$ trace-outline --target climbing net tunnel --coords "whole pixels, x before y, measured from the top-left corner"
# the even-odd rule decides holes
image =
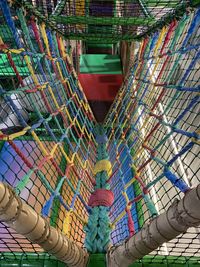
[[[5,0],[1,0],[0,7],[0,181],[13,190],[15,195],[27,203],[50,225],[75,244],[91,254],[104,254],[110,249],[130,239],[166,211],[178,200],[182,199],[191,189],[199,185],[199,100],[199,60],[200,56],[199,31],[200,9],[189,7],[189,3],[184,1],[136,1],[127,4],[123,1],[108,1],[101,19],[99,12],[103,9],[100,1],[92,1],[93,5],[80,1],[16,1],[16,6]],[[103,123],[97,123],[81,85],[77,77],[80,51],[72,55],[71,50],[73,45],[77,46],[77,42],[83,48],[97,40],[113,43],[124,40],[132,41],[128,72],[124,77],[123,83]],[[191,227],[171,241],[164,243],[147,256],[137,261],[134,266],[144,266],[157,263],[166,266],[173,263],[191,266],[200,265],[200,243],[198,227]],[[44,251],[41,246],[12,229],[11,225],[2,220],[0,224],[0,252],[2,265],[16,261],[30,263],[32,259],[39,264],[40,260],[53,261],[55,267],[58,262],[54,257]],[[90,266],[95,266],[95,261],[90,260]],[[166,21],[162,20],[162,16],[166,16]],[[104,25],[105,33],[101,30]],[[2,213],[0,204],[0,217]]]

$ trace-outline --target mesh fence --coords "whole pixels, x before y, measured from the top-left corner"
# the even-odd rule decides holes
[[[186,10],[187,1],[141,1],[126,3],[119,1],[112,3],[104,11],[99,1],[86,9],[81,7],[83,3],[62,1],[24,1],[24,9],[13,6],[9,8],[7,0],[1,0],[0,5],[0,123],[0,180],[9,184],[15,188],[17,194],[43,216],[49,220],[50,224],[83,247],[85,237],[84,226],[87,222],[90,211],[88,200],[94,188],[93,168],[96,161],[97,145],[94,132],[95,120],[76,76],[70,56],[70,46],[77,44],[65,40],[58,32],[73,39],[85,37],[89,41],[88,32],[97,39],[105,37],[101,30],[102,26],[109,24],[110,32],[106,26],[106,34],[111,35],[103,41],[115,41],[126,36],[131,39],[136,35],[141,35],[166,16],[173,17],[178,8]],[[198,26],[200,15],[199,10],[194,12],[188,9],[180,20],[172,20],[169,25],[147,37],[140,43],[135,43],[134,63],[126,80],[104,123],[108,139],[107,148],[112,166],[112,174],[109,178],[110,185],[115,197],[114,203],[110,209],[111,233],[111,243],[117,244],[139,231],[145,223],[166,210],[176,198],[180,199],[188,189],[199,183],[199,124],[199,30]],[[190,228],[189,231],[161,247],[144,261],[148,262],[152,261],[165,262],[165,256],[171,255],[174,262],[184,257],[184,261],[196,256],[200,257],[199,228]],[[14,255],[18,252],[23,252],[25,256],[32,252],[39,257],[42,248],[0,223],[0,242],[1,260],[7,257],[6,251]],[[147,18],[148,25],[123,23],[130,16],[136,16],[143,21]],[[89,19],[96,17],[98,28],[92,19],[88,24],[78,20],[77,16],[84,17],[89,9]],[[59,16],[63,19],[62,14],[74,21],[71,26],[70,21],[63,23],[59,22]],[[58,31],[51,30],[55,25],[53,21],[57,23]],[[115,13],[108,12],[115,6]],[[111,17],[118,22],[109,22]],[[133,226],[130,230],[130,220]],[[105,17],[109,17],[107,24]]]
[[[198,21],[200,15],[199,11],[187,14],[178,22],[174,20],[170,25],[166,26],[159,32],[145,39],[137,45],[138,49],[135,53],[135,60],[129,76],[112,107],[105,123],[109,140],[108,149],[113,168],[113,174],[110,178],[111,188],[115,195],[115,200],[110,212],[111,221],[114,228],[111,234],[113,244],[120,243],[131,235],[129,209],[134,225],[134,233],[138,232],[145,223],[167,210],[169,206],[173,203],[175,198],[180,199],[189,188],[199,184],[199,100],[199,25]],[[190,228],[187,232],[159,248],[153,255],[165,255],[178,256],[173,259],[183,256],[200,256],[199,228]]]
[[[35,211],[46,217],[50,224],[68,236],[78,244],[83,247],[85,233],[84,235],[83,227],[87,221],[89,209],[87,203],[93,187],[93,180],[91,171],[95,160],[96,148],[92,131],[94,119],[78,81],[68,56],[65,51],[68,45],[60,36],[46,28],[44,23],[38,24],[34,19],[28,20],[23,9],[10,11],[6,1],[1,1],[0,60],[0,142],[1,146],[0,157],[0,180],[13,186],[20,197],[33,207]],[[41,252],[41,248],[37,245],[32,243],[9,228],[3,223],[0,223],[0,253],[9,252]]]

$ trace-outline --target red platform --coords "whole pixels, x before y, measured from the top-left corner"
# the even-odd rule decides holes
[[[100,101],[113,101],[123,81],[123,76],[120,74],[88,74],[82,73],[78,75],[79,80],[82,86],[88,100],[91,101],[89,100],[95,101],[93,100]]]

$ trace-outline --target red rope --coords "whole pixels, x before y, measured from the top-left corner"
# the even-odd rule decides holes
[[[21,158],[27,166],[31,169],[33,169],[33,166],[27,158],[16,145],[13,141],[9,140],[8,141],[8,142],[15,151]]]
[[[135,203],[133,202],[137,202],[143,198],[143,195],[141,194],[139,195],[132,200],[128,202],[130,203],[128,203],[129,205]]]
[[[63,178],[64,174],[56,162],[55,159],[52,158],[50,159],[53,165],[56,169],[59,175],[61,175]]]
[[[60,40],[58,35],[56,35],[57,42],[59,51],[60,53],[61,58],[62,56],[62,52],[61,47]],[[66,60],[65,64],[67,69],[70,74],[72,70],[71,71],[71,67],[69,67],[67,63],[69,63],[67,61],[67,57],[65,60]]]
[[[169,29],[166,36],[162,47],[160,52],[162,56],[164,49],[169,42],[171,38],[172,33],[173,34],[175,26],[176,28],[177,22],[177,21],[172,21],[169,27]]]
[[[91,195],[88,204],[90,207],[103,206],[109,207],[113,204],[114,200],[114,195],[112,191],[104,189],[96,189]]]
[[[131,211],[129,208],[126,208],[126,210],[128,218],[128,222],[129,236],[132,237],[135,233],[134,223],[132,218]]]
[[[38,44],[39,48],[42,54],[43,52],[44,54],[44,51],[43,46],[41,41],[39,32],[38,31],[37,26],[34,20],[34,18],[31,19],[31,24],[35,37],[36,40]]]
[[[15,73],[17,77],[17,78],[22,86],[24,86],[23,80],[19,73],[15,64],[10,53],[8,51],[7,55],[9,62]]]
[[[157,130],[160,125],[159,121],[151,130],[147,136],[146,137],[144,141],[145,143],[148,139],[149,140],[150,137],[154,135],[152,134]]]

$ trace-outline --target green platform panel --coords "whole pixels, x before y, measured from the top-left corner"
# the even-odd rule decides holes
[[[54,257],[46,253],[42,253],[38,254],[30,253],[22,254],[24,253],[3,253],[1,254],[0,255],[0,267],[67,267],[66,264],[59,261]]]
[[[10,65],[7,58],[6,54],[0,54],[0,79],[3,75],[3,77],[8,76],[6,77],[11,77],[16,76],[16,75],[13,69]],[[27,66],[25,61],[22,61],[20,54],[19,54],[12,56],[12,58],[18,71],[21,76],[25,77],[30,75],[30,73]],[[34,59],[34,63],[38,62],[36,61],[38,60]]]
[[[89,259],[87,267],[106,267],[106,258],[105,254],[91,254]]]
[[[1,24],[0,27],[0,34],[1,38],[5,41],[3,42],[10,45],[8,46],[15,46],[15,43],[13,39],[13,36],[8,26],[6,25],[8,24]]]
[[[66,264],[59,261],[54,257],[46,253],[42,253],[38,254],[30,253],[22,254],[24,253],[2,253],[0,256],[0,267],[67,267]],[[162,256],[149,256],[151,255],[143,257],[144,258],[131,265],[128,267],[200,267],[200,257],[184,257]],[[87,267],[106,267],[106,254],[91,254],[88,262]]]
[[[133,264],[128,267],[199,267],[200,265],[200,258],[198,257],[182,257],[164,256],[150,256],[150,255],[144,257],[140,260],[137,261]],[[90,257],[87,267],[106,267],[106,255],[104,254],[91,254]]]
[[[122,69],[120,57],[117,55],[97,54],[82,54],[80,58],[80,73],[88,73],[93,74],[91,73],[98,74],[122,74]]]

